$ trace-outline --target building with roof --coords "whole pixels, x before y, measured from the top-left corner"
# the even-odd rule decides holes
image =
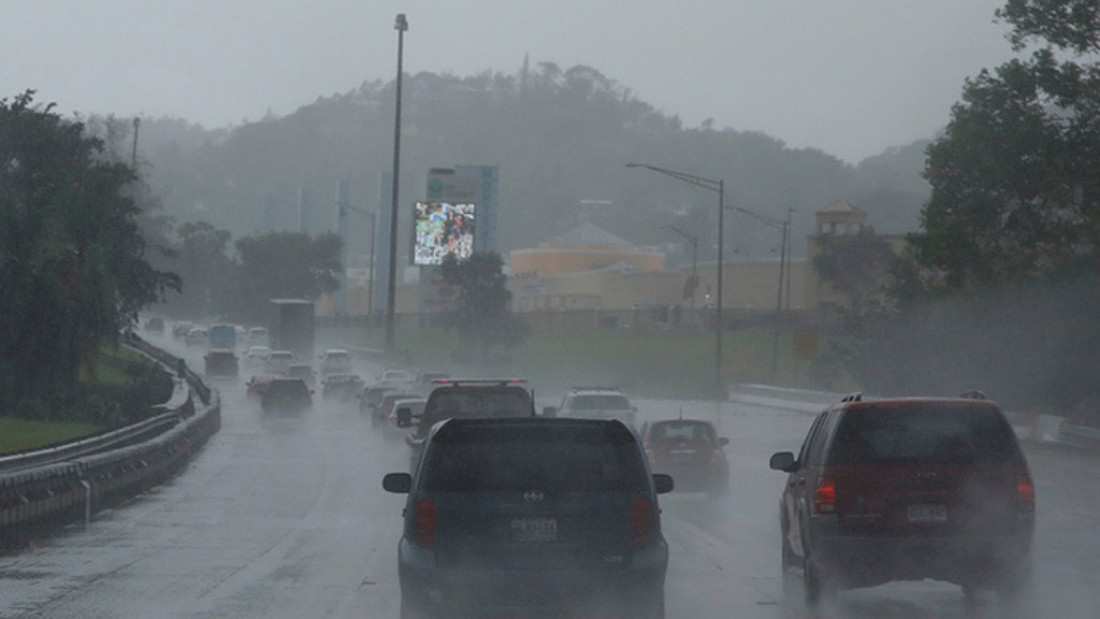
[[[665,269],[666,254],[662,251],[640,248],[591,223],[587,223],[544,242],[535,248],[515,250],[509,253],[512,274],[548,277],[562,274],[596,270],[620,263],[631,266],[640,271],[660,271]]]

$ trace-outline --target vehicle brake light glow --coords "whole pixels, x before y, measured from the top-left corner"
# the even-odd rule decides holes
[[[814,494],[814,512],[820,514],[831,514],[836,512],[836,486],[835,481],[831,478],[820,478]]]
[[[417,545],[427,548],[433,548],[436,543],[436,506],[434,500],[430,499],[418,499],[416,503],[415,516],[415,540]]]
[[[632,538],[632,546],[635,548],[645,548],[651,544],[653,536],[653,523],[652,504],[650,500],[646,499],[635,499],[633,505]]]
[[[1017,496],[1020,506],[1023,511],[1033,511],[1035,506],[1035,490],[1032,482],[1030,478],[1026,476],[1020,476],[1017,481]]]

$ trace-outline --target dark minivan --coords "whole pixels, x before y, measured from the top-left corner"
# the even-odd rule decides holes
[[[781,499],[782,563],[785,585],[801,571],[806,601],[812,605],[838,589],[873,586],[889,581],[933,579],[957,583],[970,598],[976,589],[994,589],[1010,600],[1027,592],[1031,574],[1031,550],[1035,519],[1035,488],[1012,428],[998,406],[977,392],[962,398],[913,398],[866,401],[859,395],[851,396],[817,416],[797,456],[785,451],[771,456],[770,468],[790,473]]]
[[[481,616],[486,614],[572,616],[576,612],[644,618],[664,617],[664,585],[669,551],[661,531],[657,494],[672,490],[672,478],[651,474],[635,433],[618,420],[551,419],[530,417],[501,419],[451,419],[437,424],[428,435],[416,474],[390,473],[382,482],[387,491],[409,494],[404,513],[404,531],[398,548],[402,618]]]

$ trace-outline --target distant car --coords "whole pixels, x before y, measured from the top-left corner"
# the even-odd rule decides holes
[[[644,448],[654,472],[669,473],[676,481],[676,491],[705,492],[714,497],[725,495],[729,489],[729,465],[723,448],[730,442],[727,438],[719,436],[713,424],[709,421],[689,419],[672,419],[648,422],[643,425],[640,432]]]
[[[186,345],[191,346],[206,346],[209,340],[208,332],[205,328],[197,327],[193,327],[188,333],[185,338]]]
[[[286,372],[287,377],[301,378],[307,385],[310,389],[314,389],[316,385],[316,375],[311,366],[308,364],[293,363],[288,368]]]
[[[806,602],[812,607],[839,589],[875,586],[889,581],[933,579],[959,584],[968,598],[978,589],[991,588],[1010,600],[1027,595],[1030,586],[1035,513],[1035,489],[1027,464],[1010,425],[996,404],[976,392],[961,398],[917,398],[866,400],[856,393],[821,413],[813,423],[798,454],[782,451],[771,456],[770,467],[788,474],[780,504],[781,552],[785,587],[800,575]]]
[[[427,401],[424,397],[415,397],[413,398],[403,398],[394,400],[383,427],[384,437],[388,440],[397,440],[408,434],[410,428],[403,428],[398,424],[399,413],[406,415],[415,424],[421,417]]]
[[[271,349],[266,346],[250,346],[244,353],[242,357],[242,363],[246,366],[252,368],[261,368],[271,352]]]
[[[248,346],[258,346],[267,347],[270,345],[268,331],[266,328],[260,327],[249,328],[245,341]]]
[[[467,419],[486,418],[535,417],[536,411],[533,394],[525,380],[520,378],[506,379],[441,379],[434,382],[434,387],[427,397],[427,402],[419,420],[398,418],[399,428],[412,427],[405,439],[410,449],[410,470],[415,471],[424,441],[434,424],[446,419],[455,418]]]
[[[312,402],[311,392],[304,381],[300,378],[278,377],[272,379],[263,390],[260,396],[261,410],[265,412],[299,412],[310,409]]]
[[[370,386],[364,388],[361,393],[359,399],[359,407],[360,413],[369,414],[373,412],[374,408],[378,406],[385,394],[397,391],[397,387],[383,386]]]
[[[271,381],[282,376],[275,374],[255,374],[250,378],[246,384],[246,395],[250,398],[259,399]]]
[[[270,352],[264,360],[263,365],[264,372],[268,373],[285,374],[294,362],[294,356],[290,351],[282,350],[276,350]]]
[[[350,353],[344,349],[327,349],[320,357],[320,370],[322,377],[334,374],[348,374],[352,373],[352,358]]]
[[[322,390],[322,398],[327,401],[350,402],[356,400],[362,392],[365,383],[362,378],[355,374],[331,374],[324,377],[321,382]]]
[[[621,389],[614,387],[573,387],[564,397],[559,407],[546,409],[547,415],[570,418],[609,419],[618,419],[633,427],[636,421],[637,409],[629,400]]]
[[[151,317],[144,322],[144,330],[149,333],[156,334],[163,334],[165,330],[165,324],[163,318],[157,317]]]
[[[371,411],[371,424],[372,428],[383,428],[391,415],[395,410],[394,403],[400,400],[419,399],[420,395],[413,392],[405,392],[398,390],[383,395],[376,406]]]
[[[382,480],[386,491],[409,494],[403,510],[404,525],[397,552],[402,617],[559,617],[588,616],[663,619],[668,547],[662,532],[658,494],[672,490],[672,477],[650,473],[634,432],[617,420],[555,419],[527,417],[503,419],[450,419],[434,427],[425,440],[423,459],[416,473],[390,473]]]
[[[172,335],[175,339],[184,340],[194,326],[191,322],[182,321],[174,324],[172,328]]]
[[[236,354],[230,350],[211,350],[205,354],[204,359],[205,373],[207,377],[214,378],[237,378],[239,375],[239,364]]]
[[[384,386],[402,386],[411,385],[415,379],[409,371],[398,369],[384,369],[377,377],[377,384]]]

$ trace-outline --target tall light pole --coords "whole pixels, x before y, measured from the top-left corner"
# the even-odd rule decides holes
[[[403,47],[403,36],[409,27],[404,13],[396,15],[394,28],[398,31],[398,47],[395,106],[394,141],[390,223],[390,231],[387,294],[386,329],[385,348],[387,352],[394,352],[394,329],[396,282],[396,256],[399,191],[400,149]]]
[[[637,163],[627,163],[626,168],[642,168],[665,175],[689,184],[709,190],[718,194],[718,251],[717,274],[717,297],[715,333],[716,343],[715,370],[715,385],[719,390],[723,390],[722,369],[723,364],[722,343],[723,321],[723,271],[724,249],[724,180],[714,180],[661,167]]]

